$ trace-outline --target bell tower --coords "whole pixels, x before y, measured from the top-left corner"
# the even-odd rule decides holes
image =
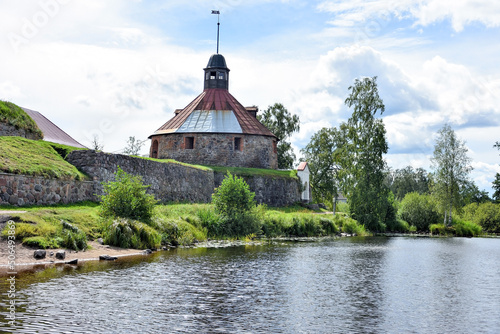
[[[228,90],[229,72],[230,71],[227,67],[225,59],[221,54],[215,54],[210,57],[207,67],[204,70],[205,74],[204,85],[204,90],[212,88],[217,88],[224,89]]]

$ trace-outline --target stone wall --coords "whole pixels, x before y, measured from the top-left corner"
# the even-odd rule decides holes
[[[73,203],[87,200],[96,201],[97,199],[94,195],[95,191],[94,187],[95,183],[87,181],[69,181],[13,174],[0,173],[0,205],[6,205],[8,204],[17,206],[28,205],[46,205],[62,203]]]
[[[14,126],[4,122],[0,121],[0,136],[17,136],[33,140],[39,140],[44,138],[39,135],[31,132],[23,129],[19,129]]]
[[[96,194],[100,195],[104,192],[100,182],[110,181],[114,181],[114,174],[117,170],[118,166],[127,173],[142,176],[144,184],[151,185],[148,189],[148,193],[154,194],[157,199],[162,202],[180,201],[178,202],[209,202],[214,188],[214,176],[212,171],[208,171],[173,163],[163,163],[124,155],[103,153],[90,150],[72,151],[67,157],[67,161],[72,164],[91,177],[96,181]]]
[[[272,137],[254,135],[236,134],[177,133],[152,136],[152,140],[150,156],[162,159],[172,159],[188,163],[219,166],[243,167],[256,168],[266,168],[277,169],[277,153],[275,149],[276,139]],[[189,147],[189,140],[192,144],[192,148]],[[239,138],[239,144],[235,143]]]
[[[250,190],[256,193],[255,199],[257,203],[276,207],[290,205],[300,201],[301,197],[299,182],[297,179],[265,176],[242,176],[249,186]],[[215,175],[215,187],[220,186],[226,174],[217,172]]]
[[[103,194],[102,182],[114,180],[114,174],[117,170],[118,166],[129,174],[142,176],[144,184],[150,185],[148,192],[152,194],[161,202],[199,202],[206,203],[211,202],[211,196],[215,188],[220,185],[225,175],[224,173],[216,173],[211,170],[203,170],[174,163],[164,163],[122,155],[110,154],[88,150],[80,150],[71,152],[66,159],[93,179],[93,181],[68,181],[38,177],[0,173],[0,204],[4,205],[8,204],[17,206],[28,205],[45,205],[61,203],[73,203],[87,200],[98,201],[98,196]],[[300,201],[299,180],[290,178],[259,176],[244,177],[252,192],[256,193],[255,200],[259,203],[264,203],[270,206],[285,206]]]

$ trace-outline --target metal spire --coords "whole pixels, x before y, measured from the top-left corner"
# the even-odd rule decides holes
[[[218,10],[212,10],[212,14],[216,14],[218,15],[217,30],[217,54],[219,54],[219,34],[220,20],[219,22],[220,11]]]

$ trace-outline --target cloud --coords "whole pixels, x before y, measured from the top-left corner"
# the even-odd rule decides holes
[[[371,20],[387,20],[394,18],[401,20],[407,19],[413,20],[415,26],[428,26],[437,22],[449,20],[454,30],[458,32],[462,31],[465,26],[477,22],[489,27],[496,27],[500,26],[500,3],[494,1],[484,0],[429,0],[425,1],[417,0],[383,0],[365,1],[361,0],[347,1],[332,1],[324,1],[317,6],[319,10],[334,13],[336,18],[331,23],[345,26],[350,25]]]

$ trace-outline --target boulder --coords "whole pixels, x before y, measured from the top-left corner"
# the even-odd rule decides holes
[[[78,261],[78,259],[74,259],[70,261],[65,262],[67,263],[65,264],[76,265],[77,265]]]
[[[46,251],[44,250],[38,250],[34,251],[34,258],[37,259],[44,259],[46,256]]]
[[[62,260],[64,260],[66,255],[66,252],[62,250],[61,251],[57,251],[55,255],[57,259]]]
[[[107,255],[100,255],[99,258],[99,260],[112,261],[116,260],[117,258],[118,257],[114,257]]]

